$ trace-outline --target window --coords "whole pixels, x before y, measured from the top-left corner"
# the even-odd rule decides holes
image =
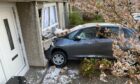
[[[4,21],[5,26],[8,37],[9,42],[11,50],[13,50],[15,48],[14,45],[13,40],[11,34],[11,32],[9,26],[8,19],[4,19],[3,21]]]
[[[44,37],[46,35],[47,37],[48,32],[51,33],[49,32],[53,33],[58,26],[57,12],[56,8],[56,4],[54,3],[48,3],[50,4],[45,4],[43,8],[42,9],[42,22],[41,20],[42,24],[41,22],[42,26],[42,31],[44,33],[42,33]]]
[[[96,37],[96,29],[94,28],[88,28],[81,30],[81,32],[76,36],[79,37],[81,39],[91,39]]]
[[[114,38],[118,36],[119,32],[119,28],[118,27],[108,26],[107,27],[103,26],[102,26],[100,30],[97,31],[97,37],[100,38]]]
[[[52,25],[56,23],[56,13],[55,6],[51,6],[53,7],[50,7],[50,25]]]
[[[44,17],[42,18],[44,18],[42,22],[43,24],[43,28],[45,28],[49,27],[50,23],[50,12],[49,14],[50,9],[51,8],[48,7],[44,8],[44,12],[43,10],[44,14]]]
[[[129,38],[133,36],[132,33],[133,32],[131,32],[127,29],[123,28],[124,36],[125,38]]]
[[[69,34],[68,34],[67,38],[68,36],[68,39],[74,39],[74,37],[78,32],[78,30],[77,30],[75,31],[74,31]]]

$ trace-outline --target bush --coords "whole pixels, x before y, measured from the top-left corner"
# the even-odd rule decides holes
[[[96,14],[94,15],[93,13],[93,15],[89,17],[87,16],[83,16],[84,23],[88,23],[99,22],[105,22],[105,21],[102,15]]]
[[[82,61],[81,65],[80,70],[81,75],[85,77],[92,77],[92,76],[96,71],[98,67],[97,68],[98,64],[96,59],[86,59],[86,58]]]
[[[105,21],[102,15],[100,15],[96,14],[97,15],[94,15],[92,23],[93,22],[105,22]]]
[[[105,22],[103,17],[101,16],[103,15],[95,14],[94,14],[90,17],[86,16],[86,15],[81,13],[78,11],[73,11],[73,12],[69,14],[69,19],[70,27],[71,27],[85,23],[99,22]]]
[[[79,14],[81,13],[76,12],[72,12],[72,14],[71,12],[69,16],[70,24],[71,26],[75,26],[83,23],[83,20],[81,15]]]
[[[101,59],[103,60],[99,61],[100,66],[98,67],[103,70],[107,69],[111,69],[111,67],[113,63],[110,61],[106,59]]]
[[[82,62],[80,68],[80,74],[85,77],[90,77],[90,78],[94,76],[92,75],[97,76],[99,76],[101,72],[102,71],[106,70],[110,70],[112,65],[112,62],[108,60],[104,59],[100,60],[94,59],[93,58],[89,59],[85,58]]]

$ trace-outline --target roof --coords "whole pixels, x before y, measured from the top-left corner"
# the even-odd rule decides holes
[[[99,25],[100,26],[117,26],[117,27],[122,25],[118,24],[108,23],[85,23],[87,24],[79,25],[74,27],[70,30],[71,32],[76,30],[88,27],[91,27]]]

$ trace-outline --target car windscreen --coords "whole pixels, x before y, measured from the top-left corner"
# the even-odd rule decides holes
[[[66,38],[70,39],[74,39],[74,37],[78,32],[78,30],[71,32],[65,36]]]

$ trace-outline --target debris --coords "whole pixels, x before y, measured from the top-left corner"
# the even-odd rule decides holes
[[[102,71],[100,75],[100,80],[104,82],[108,82],[105,78],[108,76]]]
[[[60,76],[59,80],[58,80],[60,84],[68,84],[72,82],[71,77],[70,79],[67,75],[64,75]]]
[[[79,72],[78,70],[68,70],[68,74],[70,78],[74,79],[78,78]]]
[[[61,69],[62,68],[57,68],[53,66],[51,67],[50,67],[44,79],[42,84],[67,84],[72,83],[72,80],[77,78],[79,74],[78,70],[70,70],[72,69],[68,70],[68,67],[65,67]]]
[[[132,84],[134,83],[130,80],[128,80],[124,83],[127,84]]]
[[[66,67],[62,68],[60,73],[62,74],[66,74],[66,73],[68,69],[68,67],[64,66]]]
[[[66,66],[62,69],[67,70],[69,68]]]
[[[43,84],[56,84],[59,77],[59,74],[61,70],[60,68],[55,68],[57,67],[53,66],[51,67],[50,67],[44,79]]]
[[[77,70],[68,70],[68,73],[69,75],[72,74],[78,75],[79,73],[79,71]]]

